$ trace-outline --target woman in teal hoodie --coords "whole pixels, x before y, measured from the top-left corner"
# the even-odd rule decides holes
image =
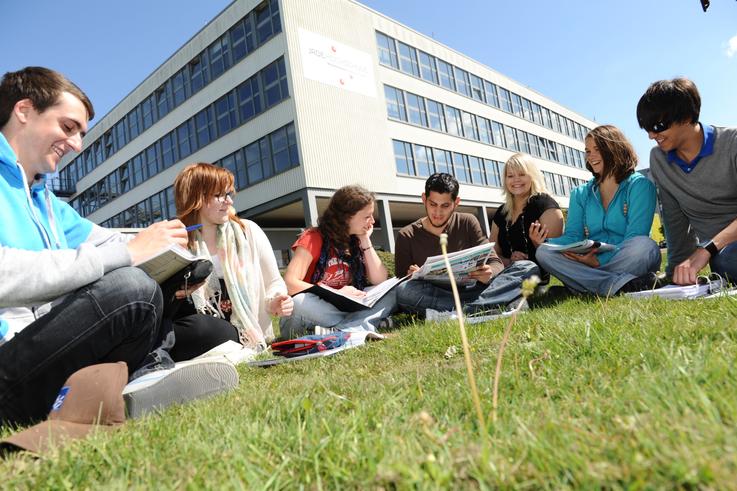
[[[571,194],[565,233],[558,238],[546,240],[547,232],[542,224],[532,224],[529,237],[538,248],[536,256],[541,266],[557,277],[569,288],[577,292],[610,296],[622,291],[633,291],[652,287],[661,260],[658,246],[649,236],[656,204],[655,186],[641,174],[635,171],[637,156],[632,146],[620,130],[612,125],[602,125],[587,133],[585,141],[587,169],[595,176],[585,184],[574,189]],[[553,250],[548,244],[563,245],[587,239],[613,244],[616,250],[605,252],[594,249],[585,254],[563,253]]]

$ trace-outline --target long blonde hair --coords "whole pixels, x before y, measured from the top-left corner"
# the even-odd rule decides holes
[[[507,187],[506,178],[507,170],[518,171],[530,176],[531,180],[530,197],[540,194],[547,193],[547,191],[542,174],[530,155],[522,153],[515,153],[506,161],[502,170],[502,180],[505,199],[505,216],[507,220],[511,220],[514,204],[514,199]]]

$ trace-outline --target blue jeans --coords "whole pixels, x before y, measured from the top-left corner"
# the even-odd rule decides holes
[[[565,286],[580,293],[591,293],[603,296],[613,295],[628,282],[636,278],[658,270],[661,260],[660,251],[656,243],[647,236],[636,236],[621,243],[618,250],[609,262],[597,268],[591,267],[567,258],[561,253],[553,250],[546,244],[540,245],[536,252],[536,257],[541,266],[562,281]]]
[[[304,335],[310,329],[316,326],[329,327],[344,331],[359,331],[364,330],[375,331],[380,321],[389,316],[396,310],[396,299],[395,290],[391,290],[371,308],[354,312],[343,312],[330,303],[311,293],[299,293],[293,297],[294,307],[292,315],[288,317],[282,317],[280,321],[280,338],[290,339]]]
[[[465,313],[471,313],[488,310],[501,306],[506,306],[513,302],[520,297],[522,281],[534,275],[540,275],[539,267],[533,261],[515,261],[496,276],[487,284],[478,282],[476,286],[459,290],[459,296]],[[424,280],[409,280],[397,286],[397,303],[402,310],[424,317],[426,309],[431,309],[439,311],[448,311],[455,310],[455,303],[450,289],[441,287]]]
[[[81,368],[98,363],[125,361],[130,372],[136,369],[148,354],[162,342],[160,330],[162,306],[162,295],[158,284],[139,268],[126,267],[112,271],[96,281],[68,295],[48,313],[27,326],[8,342],[0,346],[0,424],[24,424],[46,418],[59,390],[70,375]]]
[[[716,272],[724,278],[729,280],[732,284],[737,284],[737,243],[730,244],[720,251],[718,255],[710,260],[710,265],[712,272]]]

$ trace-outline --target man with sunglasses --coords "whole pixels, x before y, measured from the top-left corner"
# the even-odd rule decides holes
[[[651,173],[658,189],[668,249],[668,274],[672,276],[673,283],[683,285],[694,284],[701,269],[710,264],[712,271],[728,278],[733,282],[737,282],[737,128],[715,127],[699,122],[701,97],[694,83],[684,78],[653,82],[637,104],[638,123],[658,145],[651,150],[650,161]]]

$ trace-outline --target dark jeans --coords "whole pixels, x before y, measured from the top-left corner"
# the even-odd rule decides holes
[[[229,340],[240,342],[237,329],[229,322],[223,319],[195,312],[190,315],[181,316],[173,321],[173,327],[176,341],[173,347],[169,351],[173,360],[177,362],[192,359]]]
[[[724,279],[728,279],[732,284],[737,284],[737,243],[732,243],[721,250],[718,255],[711,259],[710,264],[711,270],[720,274]]]
[[[464,312],[468,314],[506,306],[518,299],[521,295],[521,289],[522,281],[534,275],[539,275],[539,268],[534,262],[525,260],[514,262],[493,278],[488,284],[478,283],[474,287],[460,290],[459,295]],[[442,288],[424,280],[409,280],[397,286],[397,303],[402,310],[424,317],[426,309],[431,309],[439,311],[448,311],[455,310],[454,300],[450,288]]]
[[[140,365],[148,353],[161,344],[162,336],[160,330],[162,306],[162,295],[158,284],[138,268],[126,267],[110,272],[97,281],[70,294],[47,314],[30,324],[8,342],[0,346],[0,424],[25,424],[46,418],[59,390],[70,375],[81,368],[98,363],[125,361],[130,373]]]

